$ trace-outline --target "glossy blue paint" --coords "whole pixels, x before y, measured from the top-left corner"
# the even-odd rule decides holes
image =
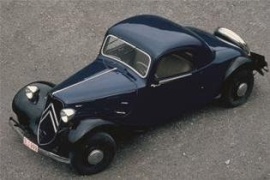
[[[130,79],[125,76],[119,71],[115,68],[113,69],[106,69],[86,78],[85,78],[78,82],[74,84],[70,84],[66,86],[61,89],[52,92],[52,95],[62,100],[66,104],[71,104],[95,101],[95,100],[127,93],[136,92],[136,84]],[[81,76],[79,72],[74,78]],[[69,80],[72,81],[72,79]]]
[[[226,71],[237,57],[246,56],[241,49],[231,44],[222,41],[213,35],[198,29],[190,27],[184,27],[174,23],[166,19],[155,16],[147,15],[142,15],[129,18],[116,24],[109,29],[106,35],[111,34],[120,38],[150,54],[151,58],[150,72],[146,78],[141,78],[129,68],[122,64],[112,59],[105,57],[100,54],[95,61],[62,83],[56,86],[51,92],[54,97],[60,99],[64,102],[65,106],[74,108],[77,112],[77,119],[82,119],[92,117],[100,117],[124,126],[147,126],[164,122],[168,118],[187,110],[198,108],[212,100],[221,93],[221,89],[224,81]],[[195,67],[190,76],[176,80],[166,84],[153,88],[152,85],[158,83],[154,77],[155,72],[160,60],[163,56],[175,51],[182,51],[189,50],[194,53],[194,63]],[[129,106],[121,105],[121,102],[127,102]],[[80,104],[79,108],[75,107]]]
[[[122,21],[113,26],[108,30],[107,34],[111,34],[116,36],[124,40],[149,53],[152,58],[156,59],[174,48],[194,46],[201,46],[205,43],[200,39],[199,39],[192,33],[185,28],[173,22],[163,18],[157,16],[149,15],[142,15],[138,16],[132,17]]]
[[[184,27],[161,17],[149,15],[141,15],[126,19],[114,25],[107,31],[106,35],[111,34],[118,37],[144,51],[150,55],[151,59],[150,69],[148,75],[143,79],[131,69],[118,61],[105,57],[100,53],[97,58],[90,64],[61,83],[55,86],[44,83],[39,85],[41,93],[38,100],[37,105],[31,104],[24,96],[24,89],[21,89],[14,98],[14,105],[13,109],[19,119],[26,116],[29,121],[31,132],[36,138],[36,128],[39,123],[42,112],[49,104],[53,104],[55,109],[55,119],[47,118],[53,123],[56,119],[60,119],[60,111],[64,108],[70,108],[75,109],[76,113],[70,123],[60,122],[57,137],[64,132],[68,135],[69,143],[74,143],[88,133],[95,129],[105,125],[134,128],[156,125],[165,122],[171,117],[186,111],[198,108],[208,103],[221,94],[224,82],[236,69],[245,64],[253,65],[255,70],[260,71],[267,66],[263,56],[253,53],[250,57],[240,48],[219,38],[211,34],[192,27]],[[155,76],[161,58],[176,51],[187,51],[193,55],[192,62],[194,66],[193,70],[182,77],[178,77],[163,84]],[[41,131],[46,135],[46,128]],[[34,107],[38,111],[33,111]],[[42,89],[43,86],[47,88]]]

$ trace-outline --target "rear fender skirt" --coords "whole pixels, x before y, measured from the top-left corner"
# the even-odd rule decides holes
[[[87,134],[91,132],[95,129],[97,128],[108,127],[115,127],[115,124],[111,122],[100,119],[88,119],[86,120],[82,120],[78,126],[74,129],[70,130],[68,137],[69,142],[71,143],[75,143],[79,141],[81,139]]]
[[[225,74],[225,80],[234,72],[241,66],[246,65],[251,66],[252,64],[252,60],[248,58],[244,57],[239,57],[235,59],[230,65],[226,73]]]

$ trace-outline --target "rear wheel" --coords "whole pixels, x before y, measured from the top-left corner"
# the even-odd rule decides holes
[[[72,167],[77,170],[78,173],[84,175],[88,175],[97,173],[105,169],[112,161],[115,154],[116,148],[116,144],[114,140],[109,134],[103,132],[99,132],[89,137],[84,138],[84,140],[77,145],[71,153],[70,155],[71,163]]]
[[[231,75],[227,81],[225,83],[222,95],[222,100],[225,106],[230,107],[235,107],[241,105],[245,103],[249,97],[252,91],[254,83],[254,77],[252,71],[248,69],[240,69],[240,70]]]

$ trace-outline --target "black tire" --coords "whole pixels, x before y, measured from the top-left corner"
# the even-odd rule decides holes
[[[114,140],[109,134],[103,132],[99,132],[91,136],[85,137],[80,143],[76,144],[76,147],[71,151],[70,155],[71,165],[79,174],[84,175],[89,175],[97,173],[107,168],[108,166],[112,161],[114,157],[116,150],[116,144]],[[97,150],[101,151],[103,153],[103,157],[101,161],[100,162],[96,162],[96,164],[91,164],[88,159],[89,155],[95,151],[97,151]]]
[[[240,69],[231,75],[225,83],[223,90],[222,97],[223,104],[227,107],[236,107],[241,105],[245,103],[248,99],[252,91],[254,83],[254,77],[252,71],[253,70],[245,69]],[[245,84],[248,86],[247,87],[243,94],[240,97],[239,94],[240,94],[238,90],[241,84]]]

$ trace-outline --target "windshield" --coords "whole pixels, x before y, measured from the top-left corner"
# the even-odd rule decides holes
[[[150,63],[150,56],[146,53],[132,45],[114,36],[110,35],[109,34],[105,40],[102,50],[102,54],[105,56],[109,57],[120,62],[124,64],[130,68],[142,77],[146,77],[147,74],[149,69]]]

